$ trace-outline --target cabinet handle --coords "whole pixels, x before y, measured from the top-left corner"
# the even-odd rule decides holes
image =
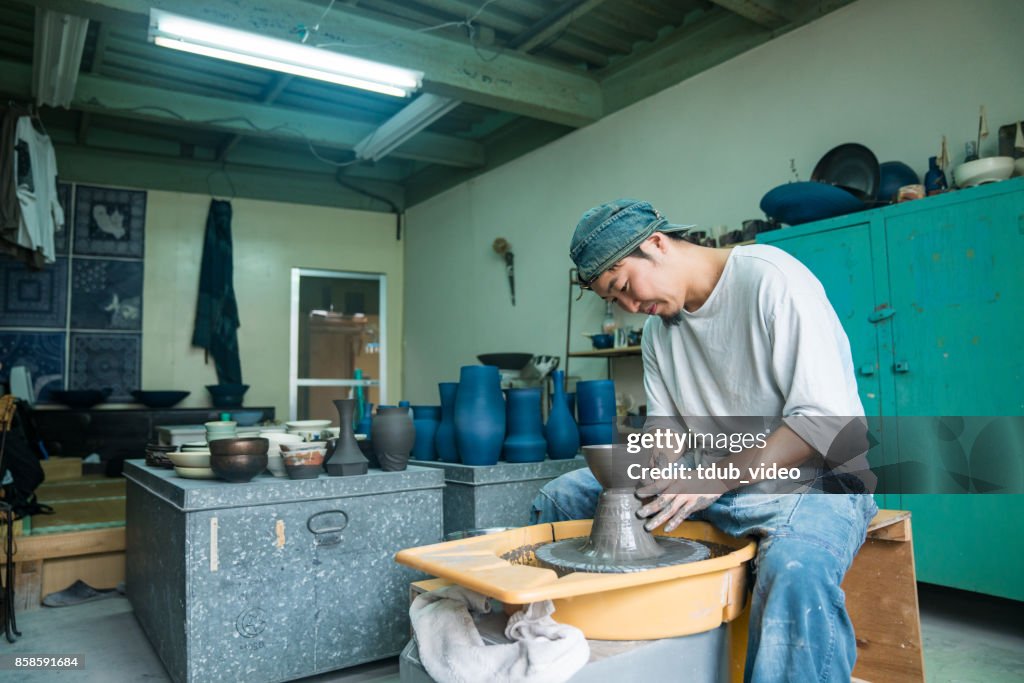
[[[872,312],[868,317],[868,322],[873,323],[877,323],[892,317],[896,311],[888,307],[883,308]]]
[[[335,545],[341,542],[341,532],[347,527],[349,520],[348,514],[341,510],[328,510],[311,515],[307,521],[307,528],[314,536],[314,544],[320,546],[328,546]]]
[[[870,376],[875,374],[876,368],[874,363],[869,363],[867,364],[863,364],[859,369],[859,373],[864,376]]]
[[[910,372],[910,369],[908,361],[897,361],[893,366],[893,372],[899,374],[904,374]]]

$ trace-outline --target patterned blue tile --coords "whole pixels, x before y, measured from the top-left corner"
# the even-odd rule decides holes
[[[71,327],[75,329],[120,330],[141,331],[142,321],[143,262],[74,258],[72,266],[71,309]]]
[[[37,401],[47,402],[51,390],[63,389],[64,379],[65,334],[49,332],[21,332],[5,331],[0,333],[0,382],[8,382],[11,367],[21,365],[26,366],[31,373]]]
[[[112,389],[108,402],[132,401],[130,392],[140,388],[141,363],[141,334],[112,334],[72,332],[71,337],[71,355],[69,377],[69,388],[73,390],[80,389],[102,389],[108,387]]]
[[[74,253],[84,255],[135,257],[142,258],[144,254],[144,232],[146,201],[146,191],[106,188],[83,185],[75,185],[74,235]]]
[[[60,205],[63,211],[65,223],[62,229],[55,232],[55,250],[58,255],[67,255],[70,242],[68,237],[72,228],[73,221],[71,196],[72,198],[72,185],[69,183],[58,183],[58,197]]]
[[[58,258],[54,264],[50,264],[40,271],[34,271],[15,259],[4,256],[0,258],[0,327],[29,327],[64,328],[66,316],[68,263],[66,258]]]

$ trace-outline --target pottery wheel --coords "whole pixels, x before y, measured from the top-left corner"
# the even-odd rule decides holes
[[[544,566],[563,572],[627,573],[704,560],[710,557],[710,549],[697,541],[682,538],[660,537],[656,538],[657,544],[666,552],[654,558],[621,561],[614,564],[599,563],[579,550],[587,541],[586,536],[554,542],[537,548],[535,552],[537,560]]]

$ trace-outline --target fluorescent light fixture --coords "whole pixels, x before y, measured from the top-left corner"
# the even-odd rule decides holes
[[[356,145],[354,149],[357,158],[376,161],[382,158],[455,107],[459,104],[460,100],[429,94],[422,94]]]
[[[36,7],[32,87],[36,104],[68,108],[73,98],[79,72],[88,26],[88,19]]]
[[[149,39],[157,45],[201,55],[294,75],[372,91],[404,98],[420,87],[424,73],[340,54],[327,50],[208,23],[159,10],[150,9]]]

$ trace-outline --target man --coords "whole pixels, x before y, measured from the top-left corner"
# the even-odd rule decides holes
[[[819,281],[799,262],[781,250],[765,245],[740,246],[730,250],[700,247],[681,238],[691,226],[672,225],[646,202],[624,198],[586,211],[576,229],[569,250],[583,284],[629,312],[649,314],[642,340],[648,424],[682,423],[681,429],[735,434],[739,425],[760,425],[760,445],[737,450],[690,449],[680,462],[688,465],[737,464],[743,476],[698,482],[658,482],[640,489],[638,495],[657,494],[638,511],[650,531],[662,526],[669,532],[687,518],[707,521],[733,536],[759,536],[745,676],[755,682],[849,681],[856,656],[855,638],[839,584],[864,538],[867,525],[877,510],[870,496],[845,493],[791,494],[792,484],[748,474],[759,463],[800,470],[801,490],[838,487],[821,485],[843,428],[863,413],[853,373],[849,343]],[[535,522],[592,518],[600,486],[585,468],[551,481],[533,501]]]

